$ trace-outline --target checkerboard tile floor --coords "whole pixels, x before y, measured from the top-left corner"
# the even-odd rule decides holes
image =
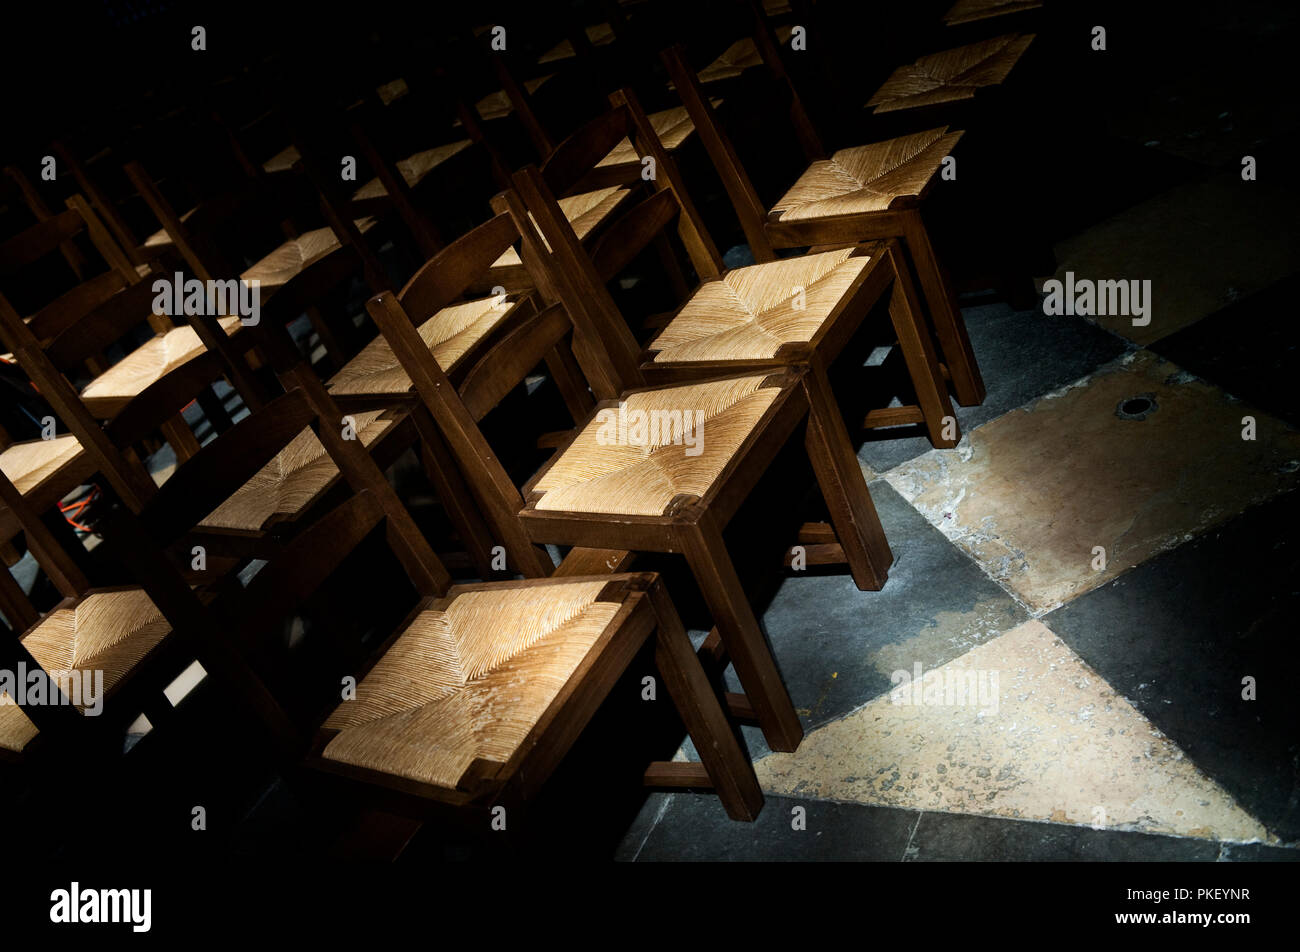
[[[620,860],[986,860],[1221,861],[1300,860],[1300,695],[1289,682],[1299,667],[1300,527],[1300,357],[1293,313],[1300,286],[1300,188],[1287,173],[1242,180],[1243,155],[1272,164],[1293,153],[1300,127],[1257,95],[1259,76],[1273,68],[1260,52],[1292,47],[1300,26],[1295,17],[1234,18],[1210,6],[1191,11],[1182,40],[1103,62],[1078,90],[1060,89],[1059,108],[1088,141],[1058,151],[1060,188],[1039,203],[1059,263],[1056,277],[1151,280],[1151,322],[1134,326],[1129,316],[1055,316],[967,298],[962,308],[989,392],[981,406],[956,409],[964,439],[944,452],[906,430],[874,432],[858,453],[896,558],[883,592],[861,593],[840,576],[785,577],[763,620],[807,732],[798,752],[771,753],[755,730],[744,729],[768,800],[757,824],[731,824],[711,797],[654,794],[620,844]],[[1192,52],[1198,34],[1234,67],[1218,70]],[[1125,170],[1089,191],[1101,167]]]
[[[864,594],[842,576],[786,577],[764,614],[764,624],[808,733],[795,754],[770,753],[756,731],[745,730],[769,804],[757,825],[731,824],[708,797],[653,795],[620,846],[621,860],[712,859],[1300,860],[1300,703],[1287,678],[1300,664],[1294,621],[1299,611],[1300,439],[1294,384],[1300,361],[1288,323],[1298,279],[1295,256],[1267,223],[1281,209],[1293,225],[1300,189],[1279,187],[1214,220],[1218,246],[1235,246],[1187,280],[1186,244],[1143,239],[1234,205],[1229,176],[1208,171],[1199,183],[1168,190],[1057,245],[1058,259],[1080,277],[1153,277],[1156,281],[1152,324],[1014,311],[1003,303],[972,304],[963,310],[990,390],[984,405],[957,410],[965,437],[956,449],[935,451],[920,437],[877,432],[859,453],[896,558],[884,591]]]
[[[986,407],[970,408],[965,437],[954,450],[936,451],[920,440],[867,443],[861,456],[897,562],[882,593],[862,593],[840,575],[786,578],[763,619],[808,733],[797,753],[771,754],[756,731],[745,730],[769,802],[762,822],[747,829],[689,793],[653,796],[620,849],[623,859],[1300,859],[1300,707],[1284,679],[1300,656],[1293,642],[1299,545],[1287,537],[1300,512],[1300,436],[1278,404],[1259,406],[1218,385],[1211,366],[1203,378],[1149,348],[1113,338],[1084,320],[986,305],[965,310],[977,352],[995,365],[1027,341],[1035,359],[1022,373],[990,374]],[[1242,439],[1245,416],[1254,417],[1254,440]],[[1197,326],[1171,322],[1178,335]]]

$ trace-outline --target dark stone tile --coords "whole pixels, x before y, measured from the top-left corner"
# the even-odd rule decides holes
[[[897,862],[902,858],[917,817],[916,811],[769,796],[758,819],[752,823],[730,821],[716,797],[673,793],[667,809],[636,856],[636,861],[729,861],[752,862],[860,861]],[[792,829],[794,807],[805,807],[806,829]]]
[[[1300,848],[1291,847],[1287,848],[1272,847],[1261,844],[1243,844],[1223,843],[1219,858],[1220,862],[1300,862]]]
[[[1300,543],[1294,530],[1300,523],[1300,493],[1292,493],[1245,512],[1224,526],[1130,570],[1110,584],[1078,598],[1042,619],[1051,629],[1271,831],[1290,843],[1300,838],[1300,697],[1290,680],[1300,664],[1295,620],[1300,611]],[[1257,700],[1243,700],[1243,679],[1256,678]]]
[[[1039,310],[1018,312],[1001,302],[962,309],[988,392],[984,403],[975,407],[953,407],[963,433],[1083,376],[1126,351],[1129,345],[1123,340],[1078,317],[1047,317]],[[860,458],[879,474],[932,449],[919,427],[875,430],[858,452]]]
[[[1297,399],[1294,381],[1300,376],[1300,337],[1295,328],[1294,303],[1300,291],[1300,273],[1237,301],[1210,316],[1153,344],[1151,349],[1185,369],[1253,405],[1293,423],[1300,424],[1300,403]]]
[[[791,696],[808,729],[844,715],[891,688],[890,674],[920,661],[926,670],[943,664],[1026,620],[1027,612],[882,480],[878,479],[869,486],[895,558],[886,586],[879,592],[860,592],[846,573],[785,577],[762,618]],[[756,758],[768,751],[757,732],[746,731]],[[732,678],[732,691],[741,689]]]
[[[977,861],[1030,862],[1070,861],[1081,862],[1213,862],[1219,857],[1220,844],[1215,841],[1109,830],[1007,819],[927,812],[923,814],[908,849],[907,862]]]

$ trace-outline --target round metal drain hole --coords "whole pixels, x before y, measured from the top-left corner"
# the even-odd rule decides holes
[[[1132,420],[1143,420],[1159,409],[1153,393],[1145,393],[1126,398],[1119,403],[1114,414],[1121,419]]]

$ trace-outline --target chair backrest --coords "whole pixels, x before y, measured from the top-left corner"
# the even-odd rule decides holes
[[[35,223],[45,222],[54,216],[42,195],[20,168],[12,164],[3,168],[4,180],[0,184],[6,207],[12,208],[11,194],[15,194],[28,211]],[[86,262],[85,257],[73,241],[69,240],[60,244],[61,253],[78,282],[83,279]],[[4,234],[11,235],[22,229],[10,232],[6,218]]]
[[[0,469],[0,506],[8,510],[17,521],[26,537],[29,550],[63,597],[76,597],[89,589],[90,583],[79,559],[67,551],[60,540],[44,521],[44,514],[36,512],[10,479]],[[39,614],[9,571],[0,566],[0,607],[15,634],[20,634],[39,620]]]
[[[67,208],[0,243],[0,292],[11,307],[24,311],[34,326],[36,333],[47,339],[69,324],[76,321],[118,292],[142,280],[141,276],[83,197],[74,195],[67,199]],[[63,255],[66,246],[84,236],[100,257],[105,269],[75,283],[62,293],[51,298],[47,288],[37,295],[20,296],[25,288],[14,291],[11,287],[20,283],[24,274],[56,252]]]
[[[41,616],[7,569],[0,565],[0,606],[11,628],[8,635],[0,634],[0,667],[9,671],[24,670],[27,674],[28,688],[5,702],[17,705],[39,732],[55,736],[75,730],[84,724],[80,714],[61,695],[62,684],[49,676],[19,636],[39,622]],[[90,584],[77,562],[68,555],[37,513],[32,510],[9,479],[0,470],[0,504],[10,509],[17,517],[27,538],[28,547],[64,597],[73,598],[89,590]],[[39,685],[39,692],[31,690],[33,678],[45,682]],[[0,754],[9,753],[1,745]]]
[[[543,251],[536,260],[563,301],[578,330],[575,354],[585,371],[598,400],[615,398],[623,391],[642,384],[639,345],[605,286],[614,276],[672,224],[697,275],[702,281],[720,276],[723,262],[693,203],[672,157],[667,153],[630,89],[611,94],[611,109],[562,143],[542,169],[526,168],[515,176],[516,193],[523,204],[515,210],[528,231],[535,227],[540,236],[532,243]],[[638,154],[651,160],[645,167],[653,187],[652,195],[609,224],[587,253],[559,207],[556,197],[582,180],[613,146],[630,137]]]
[[[579,376],[577,368],[564,361],[573,324],[560,304],[537,310],[529,299],[517,305],[520,317],[479,356],[457,385],[450,380],[416,330],[428,318],[459,299],[508,247],[523,242],[522,259],[527,266],[538,252],[529,244],[537,238],[521,236],[517,210],[523,206],[514,201],[515,212],[503,212],[449,245],[421,268],[400,294],[388,292],[373,297],[366,306],[439,429],[469,485],[479,509],[509,553],[512,564],[527,576],[549,575],[554,566],[544,551],[528,541],[516,516],[523,503],[519,489],[478,424],[537,364],[558,354],[562,369]]]
[[[233,335],[228,335],[213,313],[185,314],[207,349],[152,381],[101,425],[66,377],[84,351],[119,335],[120,329],[150,312],[156,291],[144,282],[123,292],[79,323],[69,327],[44,346],[30,327],[0,300],[0,337],[12,348],[18,362],[65,425],[76,436],[120,498],[132,509],[139,510],[154,492],[154,486],[133,448],[179,415],[180,411],[218,380],[227,378],[250,411],[261,407],[273,393],[264,382],[251,377],[245,357],[256,348],[275,371],[292,375],[303,360],[290,341],[286,326],[361,271],[360,260],[347,248],[326,256],[296,275],[260,308],[257,323],[244,325]],[[304,368],[316,387],[322,387],[308,368]]]
[[[300,605],[334,578],[349,556],[380,527],[417,597],[432,598],[446,593],[451,579],[370,456],[353,440],[344,439],[341,414],[311,375],[291,372],[284,376],[287,392],[240,422],[180,468],[137,514],[121,509],[106,517],[105,538],[119,559],[128,566],[177,634],[189,639],[203,667],[239,693],[261,720],[272,740],[286,753],[302,753],[330,692],[337,702],[340,675],[362,676],[356,664],[373,650],[353,629],[349,645],[330,638],[332,676],[305,688],[285,673],[273,644],[284,620],[295,616]],[[307,427],[315,431],[352,490],[342,502],[323,513],[263,565],[245,586],[226,586],[206,605],[177,567],[177,559],[189,560],[186,535]]]
[[[775,260],[775,253],[764,230],[767,214],[767,207],[703,87],[683,45],[676,44],[660,52],[664,64],[737,214],[747,242],[757,261]],[[788,104],[788,115],[806,160],[812,162],[825,157],[825,151],[780,58],[779,51],[764,16],[755,14],[754,41],[766,65],[767,85]]]

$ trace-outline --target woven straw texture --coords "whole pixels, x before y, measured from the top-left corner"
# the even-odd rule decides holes
[[[389,105],[406,95],[409,91],[409,87],[405,80],[400,77],[376,88],[376,93],[384,106]]]
[[[663,147],[670,152],[679,148],[694,132],[694,127],[685,107],[677,107],[647,115],[648,119]],[[626,164],[639,164],[641,159],[630,139],[625,138],[617,145],[598,163],[598,167]],[[712,100],[715,107],[723,101],[716,98]]]
[[[739,268],[716,280],[704,283],[650,346],[658,351],[654,362],[690,362],[772,358],[784,343],[810,341],[835,307],[851,290],[871,260],[867,256],[849,257],[854,249],[849,248]]]
[[[505,90],[498,90],[480,99],[476,104],[476,110],[483,120],[491,120],[505,117],[513,111],[513,106]],[[531,95],[555,74],[548,74],[543,76],[531,78],[523,81],[523,86],[527,93]],[[456,120],[454,125],[459,126],[461,120]]]
[[[439,165],[472,144],[470,140],[460,140],[431,149],[419,152],[397,162],[396,167],[408,186],[414,187]],[[379,198],[388,194],[381,180],[376,177],[362,186],[352,195],[352,199],[357,201]]]
[[[734,43],[720,56],[697,74],[698,83],[705,84],[736,77],[746,70],[762,63],[762,58],[752,37],[746,37]],[[788,42],[793,33],[793,27],[788,25],[779,27],[775,31],[776,40],[780,45]]]
[[[154,337],[90,382],[80,396],[90,412],[101,419],[108,419],[114,416],[144,389],[178,367],[204,352],[204,345],[193,328],[185,325]],[[242,325],[239,317],[226,317],[218,321],[227,335],[235,334]]]
[[[877,113],[882,113],[971,98],[977,89],[1002,83],[1035,36],[1031,35],[1009,34],[966,46],[921,57],[914,63],[897,69],[867,103]]]
[[[0,747],[15,753],[21,753],[29,742],[36,737],[39,732],[36,726],[21,709],[14,704],[8,693],[0,695],[0,708]]]
[[[296,146],[290,145],[263,164],[264,171],[268,173],[275,173],[291,171],[293,167],[301,157],[300,153]]]
[[[578,239],[582,240],[610,216],[631,193],[627,187],[608,187],[558,199],[557,204],[572,227]],[[492,268],[520,267],[522,262],[515,248],[510,246],[493,264]],[[550,251],[549,242],[538,232],[544,246]],[[529,212],[534,229],[537,229],[536,221]]]
[[[619,411],[611,409],[592,418],[533,488],[545,494],[533,504],[536,509],[631,515],[660,516],[678,494],[705,495],[778,394],[778,388],[760,388],[764,375],[725,380],[717,380],[630,394],[623,409],[629,423],[625,437],[608,420]],[[691,439],[672,442],[673,430],[661,422],[656,426],[648,422],[654,414],[673,414],[684,423],[688,412],[696,426]],[[634,424],[636,411],[646,411],[646,424],[639,433]],[[697,443],[698,455],[689,455],[687,442]]]
[[[450,372],[473,346],[485,337],[513,311],[516,302],[507,301],[505,306],[496,308],[496,298],[484,298],[453,305],[439,311],[418,327],[419,334],[444,372]],[[327,384],[332,394],[381,394],[406,393],[411,387],[411,380],[383,336],[375,339],[341,369]]]
[[[286,241],[241,274],[241,278],[246,281],[259,280],[263,294],[273,288],[282,286],[306,268],[342,246],[331,228],[325,227],[306,232],[294,239]],[[355,225],[360,232],[364,233],[374,226],[376,220],[371,217],[355,220]]]
[[[12,444],[0,453],[0,469],[22,495],[28,493],[42,482],[79,458],[84,452],[75,436],[67,433],[48,440],[38,440]]]
[[[107,692],[118,683],[171,631],[170,626],[142,589],[131,589],[122,591],[91,593],[74,607],[53,612],[40,621],[23,639],[23,644],[48,673],[103,670],[103,690]],[[0,705],[0,746],[20,752],[37,732],[35,725],[15,705]]]
[[[594,47],[600,47],[608,45],[614,42],[616,37],[612,28],[607,22],[585,27],[585,31],[588,42]],[[538,65],[561,60],[573,58],[575,53],[572,41],[566,38],[538,59]]]
[[[169,246],[174,242],[165,228],[162,228],[150,235],[144,242],[144,247]],[[181,215],[179,220],[184,223],[198,211],[198,206],[187,211]]]
[[[944,22],[951,26],[1041,7],[1041,0],[958,0],[943,16]]]
[[[272,523],[301,512],[340,477],[339,470],[313,430],[305,428],[241,488],[200,523],[202,527],[262,531]],[[392,421],[378,419],[385,411],[380,410],[353,414],[356,434],[364,446],[369,446],[392,425]]]
[[[963,133],[947,133],[947,126],[868,145],[838,151],[829,159],[814,162],[772,209],[781,221],[798,221],[887,210],[901,198],[918,197],[938,171],[943,160]]]
[[[356,699],[342,703],[323,726],[341,731],[324,749],[325,758],[446,788],[454,788],[476,757],[499,763],[508,761],[608,626],[620,605],[595,601],[605,583],[598,580],[526,588],[469,592],[457,596],[446,610],[421,612],[358,686]]]

